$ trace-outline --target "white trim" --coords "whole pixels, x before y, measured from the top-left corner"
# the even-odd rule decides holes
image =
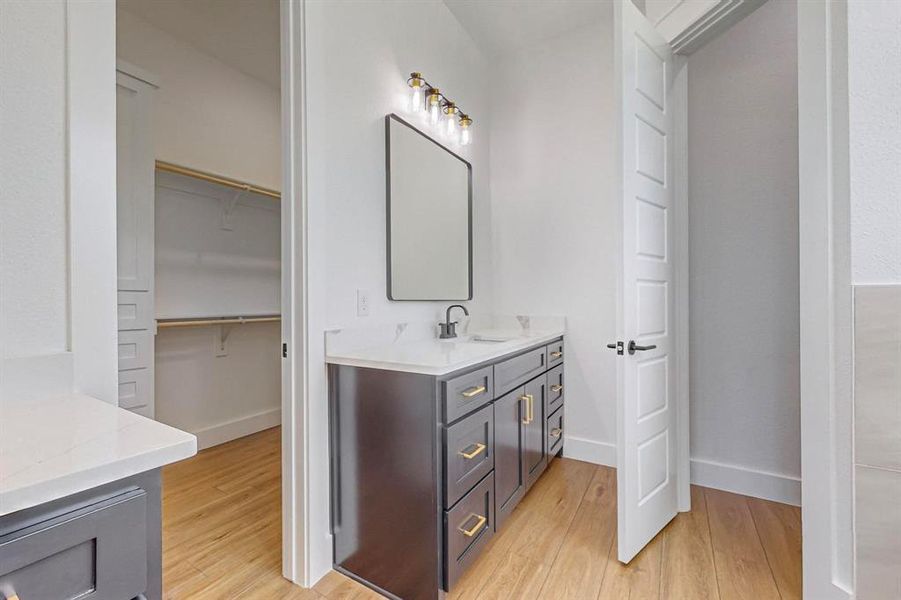
[[[11,358],[0,361],[0,396],[3,400],[27,402],[69,393],[72,389],[73,373],[73,357],[70,351],[56,354]]]
[[[800,368],[802,463],[803,587],[806,597],[822,600],[846,600],[852,597],[854,576],[853,467],[852,322],[850,264],[847,45],[847,3],[843,0],[828,2],[798,2],[799,169]]]
[[[573,436],[564,435],[564,456],[567,458],[615,468],[617,463],[616,449],[616,444],[601,442]]]
[[[691,463],[691,480],[692,484],[797,506],[801,506],[801,478],[797,477],[712,461],[693,459]]]
[[[675,196],[674,229],[674,271],[675,335],[673,349],[674,359],[676,416],[678,437],[676,441],[677,501],[679,511],[686,512],[691,510],[690,474],[691,470],[690,455],[690,362],[689,347],[690,325],[689,321],[690,283],[688,181],[688,61],[685,57],[673,56],[676,69],[671,103],[674,113],[675,164],[674,173]]]
[[[117,307],[116,132],[115,1],[87,2],[67,0],[67,97],[69,260],[70,311],[69,348],[73,355],[73,390],[118,405],[118,380]]]
[[[287,357],[282,360],[282,571],[284,578],[310,588],[310,533],[309,436],[309,382],[307,362],[308,350],[307,218],[305,112],[305,95],[304,0],[281,0],[281,29],[282,191],[281,211],[282,256],[282,340],[288,347]]]
[[[202,450],[277,426],[281,423],[281,407],[263,411],[216,424],[191,432],[197,437],[197,451]]]
[[[681,3],[663,19],[659,22],[659,30],[665,34],[675,53],[690,54],[712,40],[764,4],[765,0],[709,0],[705,3],[694,2],[688,3]],[[698,13],[699,9],[704,12]]]

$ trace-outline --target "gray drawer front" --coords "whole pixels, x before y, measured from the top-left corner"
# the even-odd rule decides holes
[[[442,392],[445,414],[445,423],[451,423],[461,417],[481,407],[492,400],[494,396],[494,375],[493,368],[489,366],[442,382]]]
[[[494,366],[495,391],[499,394],[503,394],[523,384],[534,377],[544,372],[547,367],[547,354],[545,346],[511,358]]]
[[[134,598],[145,592],[147,587],[147,536],[146,527],[147,495],[143,490],[137,489],[0,537],[0,590],[8,595],[14,592],[21,598],[64,600],[83,598],[94,600],[122,600]]]
[[[451,507],[478,482],[494,468],[494,415],[493,406],[488,405],[477,412],[459,421],[446,429],[445,458],[446,485],[445,492],[445,507]]]
[[[549,415],[555,412],[559,407],[563,405],[564,397],[564,367],[562,364],[548,371],[547,378],[548,387],[547,392],[547,397],[546,414]]]
[[[564,345],[562,340],[547,345],[548,366],[553,367],[563,363],[564,357]]]
[[[445,512],[445,545],[446,575],[445,588],[449,591],[459,578],[481,553],[494,534],[494,477],[492,472],[461,500],[453,509]]]
[[[561,448],[563,443],[564,421],[564,412],[562,406],[557,411],[548,418],[547,423],[547,435],[548,455],[549,459],[555,455]]]

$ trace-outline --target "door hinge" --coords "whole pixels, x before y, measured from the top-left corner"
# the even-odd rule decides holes
[[[616,350],[617,355],[624,355],[624,341],[618,341],[614,343],[607,344],[607,348]]]
[[[287,358],[288,354],[288,348],[287,343],[283,343],[282,346],[282,358]]]

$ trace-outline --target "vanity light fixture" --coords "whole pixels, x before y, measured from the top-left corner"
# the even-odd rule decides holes
[[[420,72],[411,72],[406,84],[410,87],[410,104],[409,108],[411,112],[420,114],[425,110],[428,122],[433,126],[439,127],[440,132],[463,146],[470,145],[472,141],[472,118],[465,114],[456,103],[447,98],[438,88],[430,84]]]

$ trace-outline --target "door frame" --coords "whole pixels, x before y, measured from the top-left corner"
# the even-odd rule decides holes
[[[798,2],[800,326],[801,453],[802,457],[803,588],[806,596],[826,600],[853,598],[854,591],[853,384],[853,327],[851,271],[849,160],[847,0],[827,2]]]
[[[309,509],[311,497],[308,458],[309,401],[308,350],[309,330],[307,264],[307,239],[306,147],[305,130],[306,126],[304,20],[304,0],[280,0],[281,56],[282,191],[281,212],[281,251],[282,421],[282,574],[286,579],[303,586],[311,585],[310,576]]]

